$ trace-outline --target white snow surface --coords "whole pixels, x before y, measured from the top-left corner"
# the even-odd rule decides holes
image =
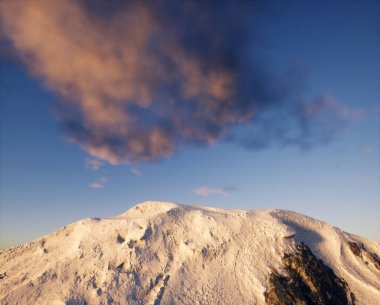
[[[348,241],[363,243],[364,247],[380,256],[380,244],[345,232],[328,224],[294,212],[281,210],[261,210],[257,211],[229,210],[161,202],[146,202],[137,205],[122,215],[110,218],[85,219],[64,227],[53,233],[23,245],[0,251],[0,274],[4,276],[0,281],[0,304],[38,304],[61,305],[98,304],[204,304],[265,304],[264,293],[268,285],[268,279],[272,270],[283,272],[282,256],[295,250],[295,243],[302,241],[340,277],[344,278],[356,298],[356,305],[380,305],[380,272],[373,263],[354,255],[350,249]],[[285,238],[294,234],[296,238]]]

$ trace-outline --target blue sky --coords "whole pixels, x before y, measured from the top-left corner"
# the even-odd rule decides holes
[[[117,155],[117,162],[108,155],[96,153],[71,130],[69,135],[62,124],[63,118],[70,110],[65,109],[64,116],[57,108],[57,103],[66,103],[67,97],[57,85],[57,80],[44,70],[36,73],[17,50],[1,59],[0,99],[1,104],[0,191],[0,242],[2,248],[22,243],[51,232],[64,225],[86,217],[104,217],[122,213],[137,203],[148,200],[172,201],[186,204],[205,205],[233,209],[259,209],[280,208],[293,210],[326,221],[347,231],[380,242],[380,12],[379,1],[322,1],[318,3],[307,1],[290,1],[285,4],[273,1],[273,6],[257,13],[257,48],[252,52],[274,72],[280,74],[290,68],[301,81],[292,83],[302,88],[294,96],[306,105],[327,96],[334,102],[322,102],[329,114],[313,127],[334,135],[326,141],[317,141],[307,148],[296,145],[285,145],[275,137],[262,147],[248,148],[238,140],[227,141],[221,134],[214,134],[210,143],[196,141],[181,137],[181,132],[175,133],[175,145],[180,145],[166,157],[147,154],[147,159],[136,159],[136,151],[128,151],[127,157],[134,160],[128,162],[120,161],[124,156]],[[335,119],[342,122],[331,131],[323,129]],[[283,117],[275,117],[269,120],[269,126],[288,127],[275,121]],[[262,135],[266,140],[265,125],[259,125]],[[149,118],[138,116],[149,124],[156,124]],[[246,125],[256,124],[255,118]],[[218,125],[221,131],[225,125]]]

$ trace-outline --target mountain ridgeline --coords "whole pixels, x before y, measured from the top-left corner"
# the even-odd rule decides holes
[[[213,305],[219,304],[328,305],[380,305],[380,244],[345,232],[328,224],[294,212],[282,210],[265,210],[259,211],[227,210],[159,202],[145,202],[116,217],[85,219],[62,228],[56,232],[26,244],[0,251],[0,305],[22,304],[79,305],[103,304],[160,305],[185,304]]]

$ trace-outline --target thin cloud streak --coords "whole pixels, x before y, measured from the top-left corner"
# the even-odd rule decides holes
[[[104,187],[104,185],[98,182],[94,182],[90,184],[89,187],[93,189],[100,189]]]
[[[130,168],[130,171],[133,175],[138,176],[142,176],[142,175],[141,171],[136,168]]]
[[[362,120],[365,114],[364,110],[356,107],[350,107],[340,102],[335,99],[329,94],[324,94],[319,98],[305,106],[303,110],[303,115],[305,118],[318,116],[326,112],[331,115],[335,118],[338,118],[342,120],[350,119],[351,120]]]
[[[374,149],[372,145],[366,144],[367,145],[363,145],[360,150],[360,152],[364,155],[371,155],[373,153]]]
[[[104,164],[105,163],[97,159],[94,159],[86,158],[85,163],[86,168],[95,171],[100,169]]]
[[[194,190],[194,193],[198,195],[203,196],[217,195],[221,195],[225,197],[229,196],[229,195],[231,192],[237,190],[233,187],[214,188],[204,187],[199,187]]]
[[[89,187],[93,189],[100,189],[104,188],[106,183],[109,180],[105,177],[100,178],[98,181],[95,181],[89,184]]]

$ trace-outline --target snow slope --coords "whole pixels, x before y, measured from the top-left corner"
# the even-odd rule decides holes
[[[355,304],[375,305],[380,304],[380,272],[373,257],[378,258],[380,254],[380,245],[360,237],[346,233],[326,223],[290,211],[278,210],[248,211],[189,206],[160,202],[145,202],[116,217],[99,219],[85,219],[62,228],[56,232],[29,243],[0,252],[0,304],[47,304],[51,305],[110,304],[266,304],[264,294],[268,287],[268,279],[273,269],[280,273],[284,270],[282,259],[285,253],[294,252],[297,243],[304,242],[312,252],[334,271],[337,276],[343,278],[356,298]],[[352,250],[355,243],[363,248],[359,254]]]

